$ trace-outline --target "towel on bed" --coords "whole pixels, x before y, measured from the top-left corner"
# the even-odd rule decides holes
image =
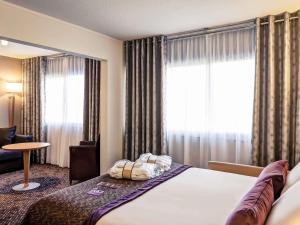
[[[146,163],[150,163],[158,165],[159,168],[164,172],[164,171],[168,171],[170,169],[172,162],[172,158],[170,156],[166,155],[154,155],[150,153],[147,153],[140,155],[139,160],[140,160]]]
[[[140,160],[135,161],[137,162],[132,162],[128,160],[118,160],[110,170],[109,173],[111,177],[119,179],[126,178],[124,179],[139,180],[147,180],[155,177],[161,174],[161,172],[159,168],[156,164],[145,163]]]

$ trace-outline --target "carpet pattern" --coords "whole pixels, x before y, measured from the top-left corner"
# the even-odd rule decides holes
[[[21,222],[29,206],[44,196],[61,189],[69,186],[69,169],[51,165],[32,165],[30,169],[30,182],[37,182],[41,184],[39,188],[33,190],[22,192],[17,192],[11,189],[12,187],[23,182],[23,170],[18,171],[4,174],[0,174],[0,225],[19,225]]]

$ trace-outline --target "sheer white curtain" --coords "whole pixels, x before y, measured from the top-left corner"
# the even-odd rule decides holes
[[[253,27],[245,30],[226,32],[179,40],[168,40],[168,60],[166,94],[166,114],[168,151],[175,161],[200,167],[207,167],[208,160],[216,160],[250,164],[251,154],[251,136],[255,67],[255,31]]]
[[[77,145],[82,138],[83,130],[83,112],[84,90],[84,58],[73,56],[64,56],[62,57],[55,57],[53,58],[49,57],[47,61],[47,69],[45,83],[46,102],[45,107],[45,118],[47,129],[47,140],[51,145],[51,146],[47,155],[47,162],[53,164],[63,167],[69,167],[69,145]]]

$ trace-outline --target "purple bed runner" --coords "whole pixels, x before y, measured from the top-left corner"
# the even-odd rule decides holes
[[[150,182],[145,183],[145,185],[141,187],[140,187],[132,192],[125,195],[95,210],[91,215],[87,224],[90,225],[94,225],[106,214],[114,209],[135,199],[144,194],[153,188],[174,177],[178,175],[186,170],[192,166],[183,165],[181,165],[174,170],[171,169],[160,176],[152,179]]]

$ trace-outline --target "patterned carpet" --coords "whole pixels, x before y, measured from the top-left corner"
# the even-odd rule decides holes
[[[22,192],[16,192],[12,190],[13,186],[22,182],[23,178],[23,170],[20,171],[3,174],[0,175],[0,225],[15,225],[20,224],[29,206],[36,201],[42,197],[65,187],[69,186],[68,169],[55,166],[51,165],[32,165],[30,171],[30,181],[39,183],[42,185],[38,188],[30,191]]]

